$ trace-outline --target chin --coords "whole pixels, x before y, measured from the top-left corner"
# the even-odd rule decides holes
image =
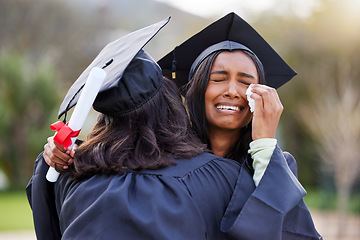
[[[247,125],[239,124],[234,124],[234,122],[228,123],[221,122],[223,123],[219,123],[215,125],[218,129],[222,129],[228,131],[237,131],[241,129],[245,126]]]

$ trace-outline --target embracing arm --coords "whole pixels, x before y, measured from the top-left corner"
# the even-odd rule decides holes
[[[32,209],[33,218],[36,235],[38,240],[54,240],[61,239],[61,236],[59,228],[59,222],[54,199],[54,184],[47,181],[45,177],[49,167],[45,162],[43,157],[43,153],[41,153],[36,160],[34,169],[34,173],[27,186],[26,191],[29,203]]]
[[[26,191],[29,203],[32,209],[34,223],[37,239],[60,239],[61,237],[59,228],[58,217],[55,205],[54,197],[54,184],[46,180],[46,174],[50,166],[55,167],[56,163],[56,169],[61,172],[68,170],[68,165],[73,163],[73,155],[77,145],[74,145],[74,149],[70,151],[64,149],[53,141],[53,137],[47,138],[48,143],[44,145],[44,150],[36,159],[34,167],[34,172],[26,188]]]

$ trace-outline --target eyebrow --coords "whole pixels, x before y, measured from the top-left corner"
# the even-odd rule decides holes
[[[239,76],[244,77],[252,79],[257,79],[252,75],[244,72],[240,72],[236,74]],[[228,73],[227,71],[223,70],[219,70],[217,71],[211,72],[210,75],[215,74],[223,74],[227,75]]]

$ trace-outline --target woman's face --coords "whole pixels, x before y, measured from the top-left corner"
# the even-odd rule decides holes
[[[208,81],[208,85],[205,94],[205,105],[206,115],[209,125],[209,132],[213,129],[228,130],[239,130],[250,123],[252,116],[248,104],[247,98],[245,93],[248,87],[252,83],[258,83],[258,76],[256,68],[251,58],[241,51],[234,51],[232,52],[221,52],[216,58],[210,71],[210,75]]]

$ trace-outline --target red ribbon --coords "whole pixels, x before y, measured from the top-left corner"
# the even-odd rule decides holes
[[[73,137],[77,137],[79,135],[80,131],[81,130],[75,131],[73,131],[68,125],[61,121],[59,121],[50,125],[51,130],[57,131],[57,132],[54,137],[54,141],[60,145],[61,146],[63,145],[65,148],[66,150],[70,145],[71,147],[72,142],[71,138]]]

